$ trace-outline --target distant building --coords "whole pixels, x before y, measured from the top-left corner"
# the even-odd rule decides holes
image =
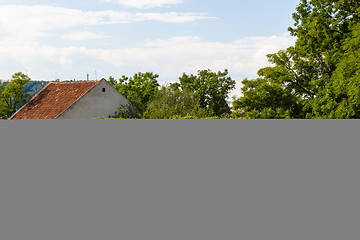
[[[131,103],[109,83],[104,79],[97,81],[67,82],[50,82],[41,90],[26,104],[15,113],[10,119],[16,120],[19,119],[88,119],[102,117],[107,118],[114,115],[117,112],[120,105],[126,106]]]

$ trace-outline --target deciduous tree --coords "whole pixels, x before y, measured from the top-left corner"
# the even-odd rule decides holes
[[[180,78],[180,85],[182,89],[188,91],[193,92],[195,97],[201,108],[212,111],[216,116],[220,116],[225,115],[230,113],[230,108],[227,103],[228,94],[235,88],[235,81],[231,79],[228,75],[228,71],[226,68],[224,72],[219,71],[217,73],[210,70],[199,70],[197,76],[184,74]]]
[[[8,84],[6,86],[1,92],[1,100],[3,111],[3,118],[8,118],[27,102],[31,97],[31,95],[27,93],[25,93],[24,89],[26,88],[28,83],[31,79],[26,75],[20,72],[16,73],[12,76],[12,81]]]
[[[260,69],[258,73],[260,78],[258,79],[244,81],[243,96],[236,100],[236,105],[243,108],[243,114],[250,113],[267,111],[272,112],[287,111],[286,116],[293,118],[339,118],[360,117],[356,112],[358,107],[356,98],[360,80],[357,76],[357,67],[360,61],[356,57],[359,50],[357,36],[358,29],[356,26],[360,20],[360,1],[330,0],[302,0],[292,17],[295,21],[294,27],[289,28],[291,35],[297,38],[295,45],[277,53],[268,55],[271,67]],[[352,107],[348,104],[356,102]],[[281,113],[275,115],[281,117]]]

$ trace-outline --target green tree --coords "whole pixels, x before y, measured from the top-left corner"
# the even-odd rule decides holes
[[[244,96],[239,99],[234,99],[233,104],[233,109],[237,109],[237,112],[233,114],[234,117],[247,118],[263,118],[267,119],[286,118],[291,118],[300,113],[301,107],[294,92],[282,87],[279,83],[267,83],[267,79],[261,78],[254,80],[249,80],[245,79],[242,83],[245,85],[242,89]]]
[[[31,97],[31,95],[27,93],[25,93],[24,89],[26,88],[28,83],[31,79],[26,75],[20,72],[19,73],[15,73],[12,77],[12,81],[8,84],[7,83],[6,87],[1,90],[1,106],[2,104],[3,113],[2,118],[8,118],[13,114],[28,101]]]
[[[174,83],[166,86],[163,86],[157,93],[154,99],[149,104],[146,110],[143,115],[143,118],[152,119],[162,119],[183,118],[188,116],[192,116],[192,118],[203,118],[208,117],[213,115],[210,111],[200,107],[200,105],[195,97],[194,93],[185,89],[181,91],[179,83]]]
[[[149,102],[153,100],[160,86],[157,80],[159,75],[149,72],[144,73],[138,72],[133,77],[129,77],[123,76],[117,81],[112,77],[109,78],[109,82],[124,96],[131,102],[133,106],[138,112],[140,117],[147,107]]]
[[[41,90],[47,83],[46,81],[30,81],[27,83],[27,87],[24,90],[25,92],[31,94],[29,95],[33,96]]]
[[[341,115],[332,114],[332,108],[342,106],[338,103],[340,95],[336,95],[338,85],[335,80],[343,78],[349,79],[349,75],[356,72],[346,70],[348,76],[341,70],[347,63],[356,66],[355,60],[349,60],[351,54],[347,54],[351,40],[354,36],[355,27],[360,19],[360,1],[333,0],[302,0],[293,16],[295,23],[293,28],[289,28],[291,35],[297,38],[295,46],[268,56],[270,62],[274,66],[260,69],[259,74],[261,80],[255,78],[253,85],[245,81],[243,91],[244,96],[236,100],[239,107],[246,108],[242,111],[252,113],[267,110],[271,112],[288,111],[284,116],[295,118],[314,118],[341,117]],[[266,96],[262,97],[253,92],[266,93],[274,96],[270,99]],[[278,91],[269,91],[274,88]],[[281,117],[280,113],[274,115]],[[257,101],[255,105],[252,100]],[[257,84],[260,80],[262,84]],[[246,87],[252,85],[256,87]]]
[[[311,88],[314,97],[310,98],[306,103],[304,110],[308,118],[326,118],[331,116],[320,112],[317,110],[327,108],[329,97],[329,88],[332,84],[333,79],[333,75],[338,67],[339,61],[343,58],[345,51],[343,44],[351,37],[354,26],[359,22],[360,18],[360,1],[330,0],[325,0],[321,1],[317,0],[302,0],[301,4],[297,7],[297,11],[293,15],[295,22],[294,28],[289,28],[290,33],[297,38],[295,49],[300,58],[294,63],[296,68],[303,66],[307,66],[307,72],[302,77],[308,84]]]
[[[353,118],[360,119],[360,22],[358,24],[354,26],[350,37],[345,40],[342,47],[344,52],[339,61],[334,72],[331,77],[331,81],[330,81],[312,104],[313,110],[313,116],[319,118]]]
[[[218,73],[208,70],[199,70],[197,76],[184,74],[180,78],[180,85],[182,89],[191,92],[193,92],[196,99],[200,106],[200,108],[205,109],[214,113],[214,115],[219,116],[230,114],[230,108],[227,103],[228,94],[235,88],[235,81],[231,79],[228,75],[228,71],[226,68],[224,72],[219,71]]]
[[[291,47],[286,50],[282,50],[275,54],[270,54],[267,56],[269,61],[275,67],[269,67],[263,68],[258,71],[259,78],[251,80],[246,79],[242,81],[243,86],[242,90],[243,96],[238,99],[234,98],[233,104],[233,108],[238,110],[234,115],[238,117],[247,118],[301,118],[305,117],[303,109],[305,99],[310,99],[313,95],[308,85],[300,76],[302,75],[301,71],[307,71],[303,69],[295,71],[294,60],[297,56]]]

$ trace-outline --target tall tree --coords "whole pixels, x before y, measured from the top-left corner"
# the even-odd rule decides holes
[[[307,110],[307,118],[324,118],[329,116],[319,113],[318,109],[324,108],[327,103],[322,99],[326,96],[333,79],[333,75],[337,68],[340,60],[345,53],[343,45],[346,40],[351,37],[353,28],[360,20],[359,9],[360,5],[360,1],[330,0],[302,0],[293,16],[295,23],[294,28],[288,28],[293,36],[297,37],[295,48],[297,53],[300,57],[296,62],[296,67],[305,65],[308,70],[302,78],[309,83],[314,97],[308,100],[304,110]]]
[[[27,102],[31,97],[31,95],[27,93],[25,93],[24,89],[26,88],[28,83],[31,79],[26,75],[20,72],[16,73],[12,76],[12,81],[8,84],[6,86],[1,92],[1,102],[3,106],[4,110],[3,114],[3,118],[8,118]]]
[[[339,61],[334,72],[331,77],[331,81],[330,81],[312,104],[314,116],[320,118],[360,118],[360,23],[359,23],[353,27],[350,37],[345,40],[342,48],[344,52]]]
[[[233,102],[233,108],[238,110],[236,115],[240,115],[237,117],[250,118],[301,118],[305,116],[302,110],[304,102],[304,98],[308,98],[313,97],[308,85],[299,76],[303,70],[297,71],[294,70],[294,60],[296,57],[293,47],[286,50],[282,50],[275,54],[269,54],[268,56],[269,62],[276,66],[272,67],[263,68],[258,71],[259,78],[251,80],[246,79],[242,81],[243,86],[242,90],[243,96],[238,99],[235,98]]]
[[[180,76],[180,85],[182,89],[188,91],[193,92],[201,108],[212,111],[216,116],[221,116],[230,113],[230,108],[227,103],[228,94],[235,88],[235,81],[231,79],[228,75],[228,71],[226,68],[224,72],[219,71],[217,73],[210,70],[199,70],[197,76],[192,75],[186,75],[185,72],[181,78]]]
[[[343,59],[348,57],[346,54],[348,42],[354,35],[353,31],[360,18],[360,1],[333,0],[302,0],[293,16],[295,23],[293,28],[289,28],[291,35],[297,38],[296,42],[294,47],[290,47],[286,50],[282,50],[275,54],[268,55],[269,60],[274,66],[259,70],[259,75],[263,82],[262,84],[256,87],[258,91],[271,95],[272,93],[264,89],[282,88],[282,99],[286,98],[290,93],[294,95],[294,99],[284,105],[284,101],[275,101],[270,105],[267,100],[257,106],[258,110],[245,102],[251,103],[252,98],[250,92],[255,90],[251,88],[244,88],[244,97],[240,97],[237,101],[242,107],[247,106],[243,111],[247,112],[256,111],[263,109],[269,109],[276,111],[283,109],[289,109],[290,117],[295,118],[311,118],[340,117],[340,115],[330,115],[329,102],[333,102],[335,107],[337,100],[333,99],[335,90],[334,79],[335,81],[334,73],[338,77],[344,73],[337,69],[348,60]],[[260,79],[255,79],[253,86]],[[278,96],[280,91],[275,91]],[[246,81],[245,84],[250,85]]]

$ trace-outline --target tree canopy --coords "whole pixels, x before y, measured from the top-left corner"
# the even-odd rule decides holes
[[[26,75],[20,72],[17,72],[12,77],[12,81],[4,87],[0,85],[0,114],[2,119],[8,118],[27,102],[30,99],[31,95],[23,90],[27,87],[28,83],[31,79]]]
[[[358,69],[359,63],[359,39],[360,1],[333,0],[302,0],[293,15],[294,26],[289,28],[290,34],[296,38],[295,46],[267,56],[272,66],[258,70],[259,78],[252,80],[244,79],[243,96],[234,100],[234,106],[238,107],[240,116],[244,117],[261,118],[268,114],[267,118],[356,118],[360,117],[359,100],[359,73]]]
[[[180,87],[184,90],[195,93],[193,94],[199,104],[201,108],[212,111],[216,116],[222,116],[230,113],[230,108],[228,105],[226,100],[231,90],[235,89],[235,80],[228,76],[228,71],[226,68],[223,73],[220,71],[216,73],[209,70],[199,70],[197,76],[184,74],[180,78]]]
[[[193,118],[204,118],[212,116],[213,114],[212,112],[202,108],[196,98],[194,93],[185,89],[181,91],[179,83],[172,83],[172,84],[164,86],[163,85],[154,98],[154,100],[150,102],[145,112],[144,113],[143,118],[150,119],[164,119],[183,118],[191,116]]]
[[[139,110],[138,118],[164,119],[179,118],[202,118],[230,116],[230,108],[227,103],[228,94],[235,86],[235,81],[228,76],[228,70],[216,72],[209,70],[199,70],[197,76],[184,74],[179,78],[180,82],[176,82],[165,86],[161,86],[156,79],[160,76],[151,72],[143,73],[138,73],[131,77],[122,76],[118,81],[111,76],[108,81],[122,94],[131,101],[135,109]],[[132,112],[120,107],[119,112],[116,117],[125,118],[134,118]]]

